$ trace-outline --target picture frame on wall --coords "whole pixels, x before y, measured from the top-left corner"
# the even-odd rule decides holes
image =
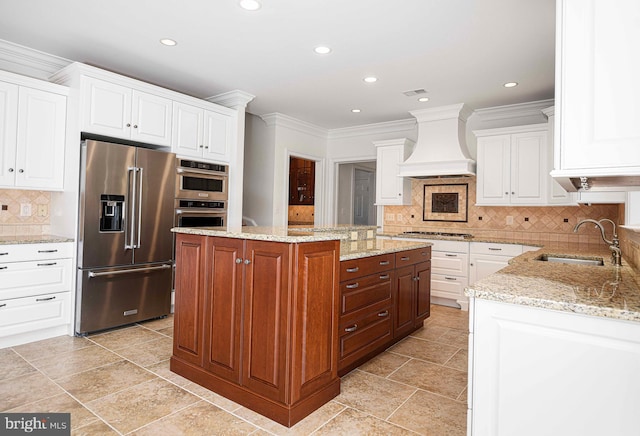
[[[468,222],[468,183],[461,183],[459,184],[424,184],[423,205],[423,221],[458,222]]]

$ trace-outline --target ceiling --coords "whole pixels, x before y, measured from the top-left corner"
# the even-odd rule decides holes
[[[240,9],[237,0],[24,0],[20,1],[0,0],[0,39],[75,61],[84,62],[194,96],[203,98],[238,89],[256,96],[247,109],[256,116],[277,112],[330,129],[412,118],[407,111],[464,102],[474,109],[554,98],[554,74],[555,0],[262,0],[262,9],[253,12]],[[402,92],[423,88],[430,100],[421,104],[415,96],[407,97]],[[332,53],[318,56],[312,49],[319,45],[330,45]],[[160,38],[172,38],[179,43],[172,48],[159,44]],[[364,76],[377,76],[377,83],[364,83]],[[504,82],[519,82],[516,88],[503,88]]]

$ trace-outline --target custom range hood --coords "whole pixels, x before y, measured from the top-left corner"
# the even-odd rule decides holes
[[[399,175],[403,177],[420,178],[467,176],[475,175],[476,163],[471,159],[466,143],[466,122],[471,112],[464,104],[457,104],[447,106],[411,111],[410,114],[418,120],[418,138],[413,152],[404,163],[399,164]]]

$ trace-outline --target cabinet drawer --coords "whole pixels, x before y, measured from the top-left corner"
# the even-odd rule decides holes
[[[70,241],[63,243],[12,244],[4,245],[0,245],[0,263],[23,261],[42,260],[64,258],[73,258],[73,245]]]
[[[370,306],[377,304],[387,305],[391,303],[392,293],[392,273],[388,271],[340,283],[341,293],[340,317],[348,316],[358,316],[358,312],[376,310]]]
[[[485,254],[494,255],[509,256],[514,257],[519,255],[523,253],[522,245],[516,244],[485,243],[480,242],[472,242],[470,250],[472,254]]]
[[[351,280],[357,277],[361,277],[395,268],[395,257],[393,253],[389,254],[355,259],[340,262],[340,281]]]
[[[467,277],[468,273],[469,255],[464,253],[448,252],[443,252],[433,251],[431,261],[432,273],[437,274],[442,274]]]
[[[343,367],[348,364],[374,350],[388,342],[392,339],[392,331],[391,308],[392,307],[388,306],[366,316],[347,326],[340,329],[339,350],[339,358],[341,362],[339,366]]]
[[[436,274],[432,272],[431,277],[431,295],[439,297],[457,299],[463,296],[465,287],[468,285],[468,281],[467,277],[461,277],[450,275]]]
[[[431,255],[431,247],[427,247],[423,248],[403,251],[395,253],[396,266],[400,268],[404,266],[413,264],[425,261],[430,259]]]
[[[46,260],[27,262],[20,262],[0,264],[0,300],[4,300],[29,296],[39,295],[57,292],[71,291],[72,274],[71,259],[57,259],[55,260]]]
[[[0,337],[12,335],[66,324],[70,323],[70,292],[58,293],[0,301]]]

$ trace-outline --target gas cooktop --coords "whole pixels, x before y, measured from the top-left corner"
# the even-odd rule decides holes
[[[435,236],[448,237],[462,239],[470,239],[474,236],[470,234],[460,233],[436,232],[426,231],[408,231],[401,234],[409,235],[430,236]]]

